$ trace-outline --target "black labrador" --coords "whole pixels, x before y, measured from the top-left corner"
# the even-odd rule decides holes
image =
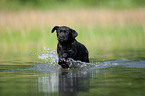
[[[56,29],[57,35],[58,44],[57,47],[57,52],[59,59],[58,64],[61,65],[62,68],[69,68],[69,66],[66,61],[70,58],[72,58],[74,60],[79,60],[83,62],[89,62],[88,55],[88,51],[86,47],[82,44],[78,42],[76,42],[78,41],[74,38],[78,36],[78,33],[74,30],[68,27],[64,26],[58,27],[60,26],[55,26],[52,30],[51,32],[53,33]]]

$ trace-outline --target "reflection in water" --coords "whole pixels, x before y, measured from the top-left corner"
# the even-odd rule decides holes
[[[117,95],[124,96],[144,96],[145,92],[145,69],[145,62],[144,60],[136,61],[125,59],[120,59],[118,60],[106,61],[98,63],[95,63],[94,66],[89,67],[91,66],[82,67],[72,68],[68,70],[64,70],[60,69],[60,67],[56,65],[42,64],[30,65],[21,66],[23,65],[10,65],[11,63],[8,65],[4,65],[5,61],[4,64],[0,66],[0,96],[18,96],[22,94],[25,94],[25,96],[85,96],[91,96],[119,96]]]
[[[44,73],[44,75],[42,76],[38,76],[38,88],[39,92],[50,93],[58,92],[58,87],[57,89],[58,83],[58,78],[59,80],[58,75],[58,73],[52,72],[54,73]]]
[[[119,59],[121,60],[108,61],[92,64],[90,64],[95,66],[91,67],[89,65],[85,67],[74,68],[67,70],[60,69],[55,65],[51,66],[47,64],[41,64],[37,65],[34,69],[39,73],[38,78],[38,87],[39,93],[43,93],[47,96],[68,96],[77,96],[79,92],[88,92],[89,90],[89,83],[93,81],[91,81],[89,80],[90,76],[94,78],[94,75],[92,74],[98,74],[99,72],[103,72],[103,74],[99,76],[101,76],[101,79],[104,75],[105,77],[105,71],[101,71],[98,69],[103,69],[107,71],[108,76],[109,76],[109,72],[111,72],[112,68],[117,68],[118,72],[120,70],[118,69],[125,70],[125,67],[132,69],[137,68],[145,68],[145,61],[134,61],[126,59]],[[105,86],[103,82],[104,81],[104,77],[101,81],[99,80],[98,82]],[[97,79],[94,79],[94,81],[96,82]],[[106,70],[109,68],[109,71]],[[114,74],[117,73],[116,71]],[[98,83],[97,85],[94,86],[98,86]],[[89,68],[88,70],[86,69]],[[95,84],[97,83],[92,83]],[[122,72],[124,72],[123,70]],[[107,78],[106,76],[105,78]],[[31,69],[32,71],[32,68]]]
[[[67,70],[62,70],[61,68],[61,70],[57,72],[53,72],[47,73],[47,72],[42,75],[39,75],[38,78],[38,86],[39,92],[43,92],[43,93],[51,95],[49,94],[54,93],[59,93],[59,96],[77,96],[78,92],[83,91],[83,92],[87,92],[89,89],[89,73],[87,71],[81,70],[81,71],[77,69],[78,70],[73,69]]]
[[[68,70],[64,71],[61,71],[59,75],[59,96],[77,96],[77,94],[80,90],[81,91],[87,92],[89,89],[89,76],[88,72],[84,71]]]

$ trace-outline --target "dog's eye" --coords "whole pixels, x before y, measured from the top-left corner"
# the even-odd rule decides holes
[[[60,30],[60,34],[61,32],[68,33],[66,30]]]

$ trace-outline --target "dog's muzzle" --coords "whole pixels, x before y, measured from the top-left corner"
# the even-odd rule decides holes
[[[65,37],[59,37],[58,40],[60,42],[66,42],[68,39]]]

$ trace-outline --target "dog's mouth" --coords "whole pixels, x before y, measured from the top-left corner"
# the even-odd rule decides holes
[[[62,37],[57,39],[59,40],[57,41],[61,42],[65,42],[68,41],[68,38],[63,37],[65,38]]]

